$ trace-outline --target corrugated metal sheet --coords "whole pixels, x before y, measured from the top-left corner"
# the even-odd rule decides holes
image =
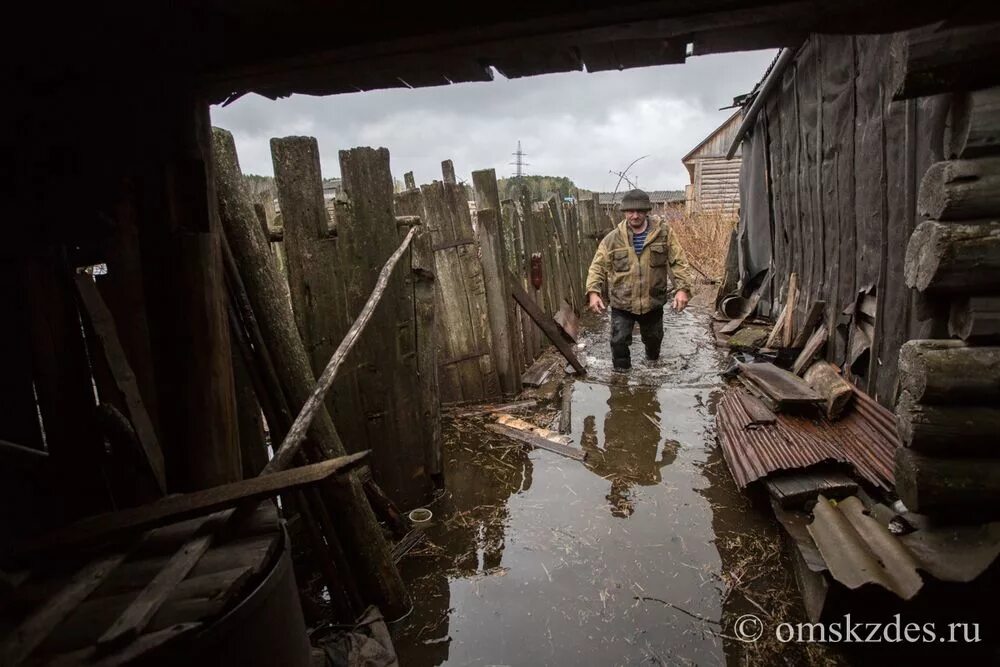
[[[861,477],[880,488],[889,489],[894,485],[893,469],[894,452],[900,443],[893,424],[890,431],[884,419],[892,420],[892,414],[858,391],[854,405],[846,415],[834,423],[821,416],[811,417],[779,413],[775,425],[755,426],[735,394],[740,389],[730,389],[723,397],[718,406],[717,417],[718,436],[724,457],[737,484],[742,488],[776,471],[801,469],[824,462],[839,462],[850,464]]]
[[[879,503],[867,508],[859,497],[851,496],[834,505],[821,496],[815,508],[812,521],[804,513],[785,510],[776,502],[771,502],[777,518],[793,539],[807,566],[814,572],[829,571],[831,576],[851,589],[873,583],[884,587],[907,600],[922,588],[925,579],[921,572],[941,581],[971,582],[984,573],[1000,554],[1000,522],[977,525],[942,525],[927,521],[921,523],[916,515],[904,515],[915,527],[915,531],[898,537],[888,530],[887,524],[897,514]]]

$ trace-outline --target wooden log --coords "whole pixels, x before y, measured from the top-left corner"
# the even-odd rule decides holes
[[[240,353],[240,365],[252,384],[254,396],[244,398],[252,399],[258,415],[262,409],[270,429],[271,438],[277,441],[284,438],[293,419],[262,335],[228,244],[224,242],[224,255],[230,300],[231,332]],[[283,496],[283,507],[288,515],[297,511],[306,529],[306,535],[329,590],[335,616],[341,620],[351,620],[364,607],[340,545],[340,539],[330,520],[321,495],[315,488]],[[241,444],[243,448],[245,478],[258,476],[267,464],[267,453],[262,439],[258,446],[264,455],[258,459],[257,443],[243,440],[244,431],[241,424]],[[301,451],[294,462],[296,466],[306,465],[307,460]],[[249,428],[256,430],[259,424],[252,421]]]
[[[958,512],[978,514],[995,514],[1000,506],[1000,459],[989,459],[975,458],[959,459],[931,457],[906,448],[896,449],[894,474],[896,483],[896,491],[900,499],[909,510],[919,513]]]
[[[926,404],[1000,405],[1000,347],[972,347],[961,341],[951,340],[912,340],[903,345],[899,354],[899,390],[908,392],[913,401]]]
[[[904,269],[904,276],[907,286],[933,294],[958,294],[963,295],[987,293],[993,291],[1000,282],[1000,222],[989,222],[969,224],[949,224],[932,221],[924,221],[915,229],[907,245]]]
[[[804,376],[804,380],[825,399],[827,417],[832,420],[838,419],[853,397],[854,391],[852,387],[838,372],[836,366],[821,360],[809,367]]]
[[[825,320],[825,314],[826,302],[822,300],[814,301],[808,312],[803,324],[791,345],[792,348],[800,348],[804,347],[808,339],[812,334],[819,323]]]
[[[586,370],[576,357],[571,346],[567,343],[561,328],[551,317],[546,317],[538,308],[523,289],[511,277],[509,281],[512,296],[528,314],[578,373],[585,374]]]
[[[948,323],[948,334],[963,339],[993,340],[1000,339],[1000,297],[974,297],[956,298],[951,302]]]
[[[290,407],[299,408],[311,397],[316,382],[294,320],[280,275],[271,258],[268,242],[258,225],[243,181],[232,135],[225,130],[214,129],[215,173],[220,216],[264,339]],[[389,548],[359,482],[352,476],[348,485],[332,485],[325,488],[334,507],[343,508],[332,516],[341,540],[351,546],[351,564],[366,601],[379,604],[389,616],[400,616],[408,607],[407,595],[389,552]],[[327,412],[323,408],[310,427],[310,460],[345,455],[345,449]]]
[[[917,201],[918,215],[938,221],[976,220],[1000,215],[1000,157],[986,157],[972,160],[952,160],[937,162],[928,169],[921,181]]]
[[[1000,73],[994,65],[1000,58],[999,24],[995,22],[981,22],[976,24],[949,28],[940,23],[898,34],[892,47],[893,59],[890,81],[894,100],[899,100],[961,90],[971,90],[1000,84]]]
[[[795,375],[801,375],[815,356],[822,348],[825,345],[828,338],[828,334],[825,323],[818,326],[808,340],[797,358],[793,364],[792,371]]]
[[[248,501],[258,501],[287,491],[309,486],[356,468],[368,456],[366,451],[298,468],[294,468],[191,493],[168,496],[152,504],[89,517],[26,542],[18,550],[18,555],[26,555],[48,550],[68,548],[108,540],[123,534],[144,530],[234,507]],[[254,510],[258,503],[253,502]]]
[[[928,405],[919,403],[906,391],[902,391],[896,405],[896,417],[899,435],[904,446],[923,453],[945,456],[1000,456],[1000,441],[996,438],[1000,428],[1000,411],[994,405]]]
[[[1000,152],[1000,86],[989,89],[955,94],[947,117],[944,135],[945,157],[949,159],[964,159],[980,157]]]

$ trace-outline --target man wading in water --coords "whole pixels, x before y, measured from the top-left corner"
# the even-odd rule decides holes
[[[648,213],[652,208],[649,197],[644,191],[635,189],[624,195],[621,206],[626,218],[600,242],[589,270],[586,287],[590,309],[599,314],[605,312],[606,306],[603,295],[609,294],[612,320],[611,346],[614,369],[619,372],[631,369],[630,348],[635,323],[639,322],[641,337],[649,360],[658,360],[663,336],[663,307],[670,295],[670,278],[672,274],[675,289],[671,306],[678,313],[686,307],[691,295],[692,272],[682,249],[666,222],[650,220]]]

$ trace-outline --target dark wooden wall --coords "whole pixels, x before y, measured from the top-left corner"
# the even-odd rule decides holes
[[[869,356],[854,364],[855,381],[890,406],[896,390],[898,349],[908,339],[930,336],[930,323],[920,320],[912,292],[903,281],[903,264],[907,241],[918,221],[915,209],[917,184],[929,165],[942,158],[942,135],[947,106],[945,95],[891,102],[890,77],[892,35],[866,36],[812,35],[801,48],[759,116],[748,141],[765,143],[757,165],[748,169],[757,187],[743,186],[753,200],[743,203],[757,213],[749,223],[754,229],[770,231],[773,270],[770,301],[764,304],[774,315],[780,308],[791,272],[797,273],[800,294],[795,311],[795,324],[800,327],[813,301],[826,300],[828,329],[835,331],[828,346],[828,358],[841,367],[847,362],[850,316],[843,314],[861,292],[873,287],[877,300],[873,342]],[[744,155],[754,155],[753,146],[744,147]]]

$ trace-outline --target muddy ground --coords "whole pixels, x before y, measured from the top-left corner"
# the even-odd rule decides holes
[[[416,605],[412,613],[392,627],[402,665],[477,665],[792,664],[836,662],[836,657],[812,647],[740,642],[732,636],[736,618],[750,612],[768,621],[805,621],[788,562],[781,552],[779,530],[768,513],[752,505],[735,487],[715,441],[714,413],[728,356],[714,346],[708,329],[709,309],[702,299],[682,314],[666,311],[663,353],[659,362],[646,362],[637,329],[633,349],[633,371],[625,376],[611,372],[608,318],[588,315],[582,337],[588,375],[573,381],[571,438],[589,454],[583,463],[547,451],[530,449],[484,429],[489,417],[445,421],[447,491],[429,506],[435,515],[427,530],[428,541],[400,563]],[[541,426],[556,428],[559,399],[533,412],[519,414]]]

